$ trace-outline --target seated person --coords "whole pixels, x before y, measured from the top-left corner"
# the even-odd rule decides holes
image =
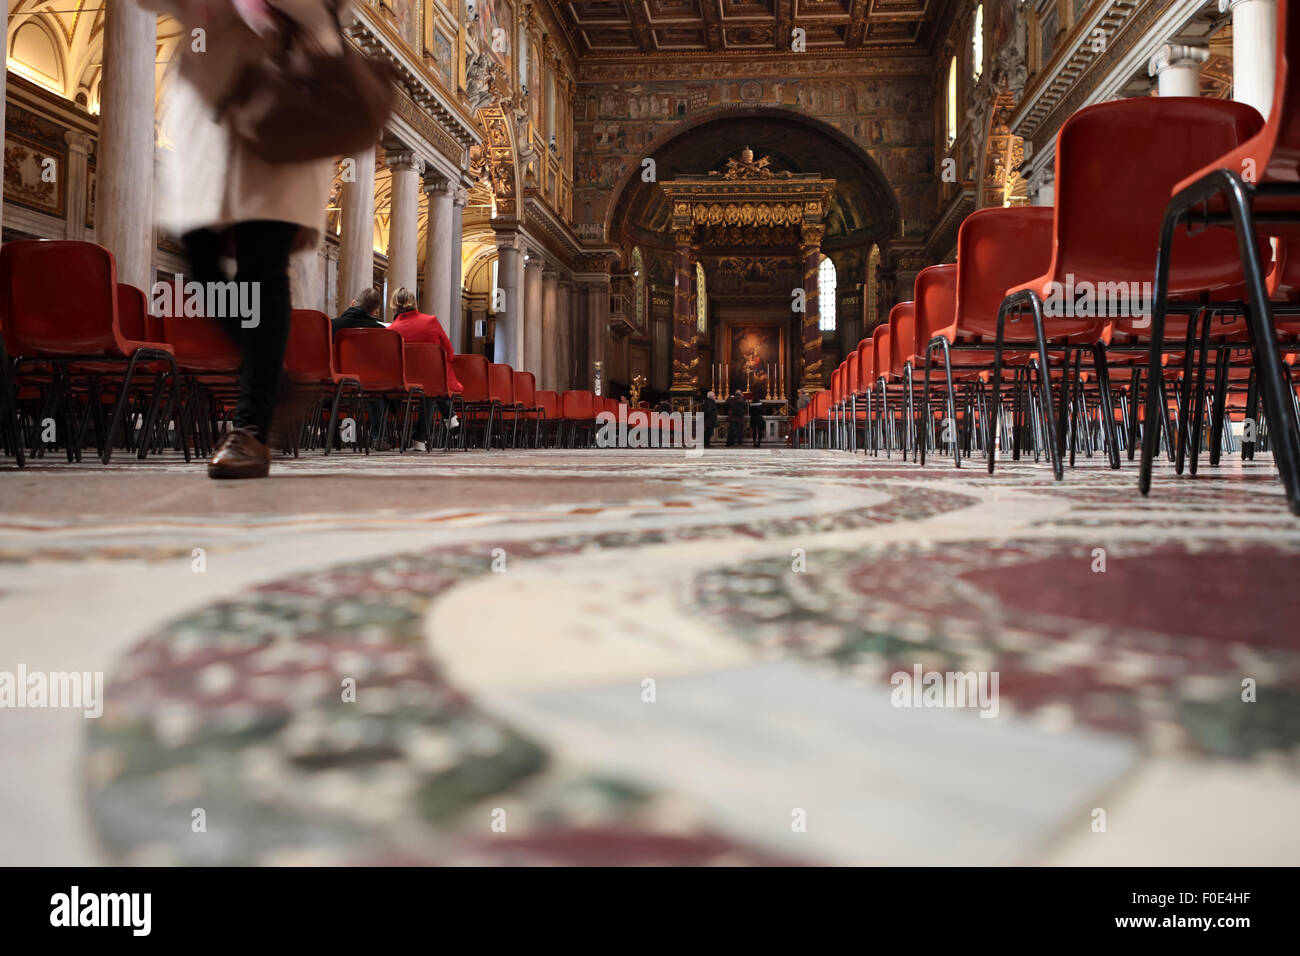
[[[331,321],[334,335],[345,329],[360,328],[381,328],[385,326],[378,316],[382,303],[382,297],[377,289],[370,287],[360,291],[343,314]]]
[[[444,355],[446,382],[450,392],[461,392],[462,386],[455,374],[453,363],[454,349],[440,322],[436,316],[421,313],[417,310],[415,294],[406,288],[399,288],[394,294],[392,300],[394,319],[389,327],[401,335],[404,343],[431,343],[441,345]],[[439,397],[423,403],[420,417],[413,434],[424,435],[428,428],[429,406],[435,401],[444,420],[449,422],[449,428],[455,428],[458,423],[452,415],[449,399]],[[422,441],[415,443],[421,451],[424,446]]]

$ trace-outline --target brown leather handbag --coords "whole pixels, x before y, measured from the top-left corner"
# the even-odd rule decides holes
[[[255,155],[269,163],[292,163],[340,157],[366,149],[378,142],[395,102],[395,73],[389,63],[363,56],[344,40],[340,54],[326,53],[295,20],[272,6],[271,11],[277,22],[277,40],[271,53],[247,63],[218,107],[218,114]],[[331,9],[337,14],[337,3],[330,3]]]

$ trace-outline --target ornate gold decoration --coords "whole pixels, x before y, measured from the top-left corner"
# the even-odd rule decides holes
[[[767,155],[755,162],[753,151],[747,146],[741,150],[739,158],[728,158],[725,171],[721,175],[724,180],[791,178],[792,174],[788,171],[776,171],[771,166],[771,158]],[[711,175],[719,175],[715,170]]]
[[[642,374],[638,373],[632,378],[629,389],[630,393],[630,406],[634,408],[638,407],[641,393],[647,382],[646,377]]]

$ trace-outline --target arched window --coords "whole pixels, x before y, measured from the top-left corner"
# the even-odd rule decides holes
[[[984,38],[983,3],[976,7],[972,32],[972,71],[974,79],[978,81],[982,74],[984,66]]]
[[[705,273],[702,264],[697,261],[696,266],[696,298],[697,328],[700,334],[707,334],[708,326],[707,299]]]
[[[951,146],[955,141],[957,134],[957,57],[953,56],[950,62],[947,87],[946,120],[946,145]]]
[[[834,331],[836,327],[836,295],[837,279],[835,265],[829,257],[823,256],[819,267],[818,280],[818,302],[820,322],[820,330],[825,331]]]
[[[642,255],[639,247],[634,247],[632,254],[633,288],[633,312],[635,323],[638,328],[644,328],[646,278]]]
[[[879,246],[873,246],[868,259],[866,281],[866,309],[864,331],[869,331],[876,325],[878,314],[878,292],[877,275],[879,267],[880,255]]]

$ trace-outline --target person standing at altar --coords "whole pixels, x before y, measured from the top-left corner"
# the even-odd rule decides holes
[[[738,447],[742,444],[744,423],[746,408],[745,400],[741,391],[736,389],[727,403],[728,419],[728,433],[726,443],[727,447]]]
[[[749,419],[754,448],[760,448],[765,426],[764,409],[763,405],[756,395],[749,407]]]
[[[703,408],[704,430],[704,447],[709,448],[717,428],[718,418],[718,405],[714,391],[709,389],[702,404]]]

